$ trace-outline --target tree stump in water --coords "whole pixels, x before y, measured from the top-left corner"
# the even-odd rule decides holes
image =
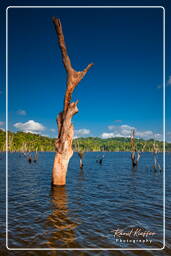
[[[159,152],[159,149],[158,144],[157,146],[154,140],[153,147],[153,151],[154,161],[154,165],[152,166],[154,171],[156,172],[158,169],[161,173],[162,169],[159,163],[158,158],[157,156]]]
[[[66,177],[68,165],[70,159],[73,154],[72,145],[73,137],[74,133],[74,129],[73,125],[71,121],[73,116],[79,111],[77,107],[78,101],[72,103],[71,100],[72,94],[75,88],[83,78],[86,74],[93,64],[89,64],[83,71],[75,71],[72,66],[69,56],[68,56],[61,24],[60,20],[54,17],[52,19],[54,24],[58,39],[58,43],[60,48],[63,62],[67,75],[66,90],[64,100],[64,104],[63,111],[59,113],[57,118],[58,132],[58,138],[56,139],[55,146],[56,152],[53,166],[52,175],[52,185],[66,185]]]
[[[132,130],[131,141],[131,154],[132,168],[134,168],[138,166],[138,163],[140,159],[141,155],[142,152],[143,154],[146,144],[146,143],[142,146],[142,150],[140,151],[138,151],[136,146],[135,143],[135,130]],[[137,152],[137,156],[136,154]]]
[[[79,151],[78,154],[80,158],[80,169],[83,169],[83,163],[84,151]]]

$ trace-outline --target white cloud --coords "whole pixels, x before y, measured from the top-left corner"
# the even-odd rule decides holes
[[[148,131],[136,131],[136,136],[141,138],[146,139],[154,138],[155,134],[150,130],[146,130]]]
[[[114,125],[109,125],[108,128],[109,130],[113,130],[114,129],[118,127]]]
[[[37,122],[34,121],[34,120],[30,120],[24,123],[19,122],[19,123],[14,124],[14,127],[18,129],[19,130],[26,132],[35,133],[40,133],[40,132],[45,130],[45,127],[41,124]]]
[[[155,139],[160,141],[163,140],[163,135],[158,133],[153,135],[155,136],[154,137]]]
[[[130,136],[133,129],[134,129],[136,128],[128,125],[121,125],[120,127],[121,131],[120,131],[123,136],[128,137]]]
[[[125,124],[125,125],[118,126],[112,125],[108,126],[108,130],[109,128],[110,132],[105,132],[101,134],[101,137],[104,138],[124,137],[130,137],[132,133],[132,130],[135,129],[136,131],[136,137],[145,139],[149,139],[154,138],[158,140],[162,140],[162,135],[158,133],[156,134],[152,131],[150,130],[140,131],[135,128],[135,127]]]
[[[5,123],[6,122],[0,121],[0,126],[3,126]]]
[[[3,126],[5,125],[5,122],[1,121],[0,122],[0,126]],[[0,130],[5,131],[5,129],[1,127],[0,128]]]
[[[111,133],[102,133],[101,137],[104,139],[118,137],[125,137],[121,134],[119,133],[115,133],[113,132]]]
[[[52,129],[54,128],[50,129],[51,132],[56,132],[56,129]]]
[[[167,142],[171,142],[171,132],[167,132],[166,135],[166,140]]]
[[[102,133],[101,137],[104,139],[111,138],[115,137],[114,136],[114,133]]]
[[[47,134],[41,134],[41,136],[47,137],[51,137]]]
[[[74,135],[75,133],[75,138],[77,135],[77,137],[90,134],[90,130],[88,129],[82,128],[84,129],[75,130]]]
[[[118,126],[114,125],[113,125],[108,126],[108,129],[113,132],[105,133],[107,132],[103,133],[102,133],[101,137],[104,138],[120,137],[129,137],[131,135],[131,131],[136,128],[133,127],[131,126],[125,124],[125,125]]]
[[[18,112],[15,112],[19,115],[25,116],[27,114],[25,110],[20,110],[22,109],[16,111]]]

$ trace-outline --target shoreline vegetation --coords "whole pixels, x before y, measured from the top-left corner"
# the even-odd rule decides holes
[[[8,131],[8,152],[32,152],[36,151],[43,152],[55,152],[55,148],[54,144],[56,139],[36,134],[21,132],[16,132],[16,133]],[[73,140],[73,150],[77,152],[78,146],[79,144],[79,151],[88,152],[131,152],[130,138],[117,137],[113,138],[104,139],[97,137],[85,137],[83,138],[77,138]],[[138,150],[141,150],[144,144],[146,143],[145,152],[153,152],[153,146],[154,140],[152,139],[147,140],[139,139],[134,139]],[[6,152],[6,135],[5,131],[0,130],[0,152]],[[163,141],[155,141],[159,148],[159,152],[163,152]],[[166,152],[171,152],[171,143],[166,142],[165,145]]]

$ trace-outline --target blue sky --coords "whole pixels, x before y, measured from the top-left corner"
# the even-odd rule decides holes
[[[131,9],[65,9],[35,9],[31,8],[27,9],[11,8],[9,12],[9,59],[8,63],[9,75],[9,130],[15,131],[21,130],[41,133],[52,137],[56,137],[56,116],[62,108],[65,89],[66,74],[62,62],[56,34],[50,17],[55,16],[61,19],[62,24],[69,55],[73,66],[77,70],[83,70],[91,61],[95,64],[80,83],[73,95],[73,100],[79,99],[79,112],[73,119],[76,136],[97,136],[105,138],[119,136],[129,136],[132,127],[137,128],[137,137],[150,138],[156,134],[159,139],[162,133],[162,121],[163,117],[162,104],[162,88],[163,76],[162,69],[163,65],[162,48],[163,44],[162,37],[162,18],[163,12],[162,8],[154,9],[145,8]],[[167,84],[166,88],[167,98],[171,89],[171,70],[167,70],[166,75]],[[167,134],[171,131],[169,116],[170,103],[167,101],[166,108]],[[3,111],[0,121],[0,127],[3,127],[5,116]],[[0,97],[3,98],[4,92],[3,86]]]

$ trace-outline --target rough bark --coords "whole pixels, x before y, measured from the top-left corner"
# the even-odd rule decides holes
[[[61,24],[60,20],[54,17],[52,19],[54,24],[58,39],[58,43],[61,51],[62,59],[67,76],[66,85],[66,90],[65,94],[64,101],[63,111],[59,113],[57,118],[58,132],[58,137],[55,143],[56,152],[54,162],[52,173],[52,185],[66,185],[66,177],[68,165],[70,159],[73,154],[72,146],[72,142],[74,133],[74,129],[72,123],[72,118],[78,111],[77,105],[79,101],[71,102],[72,94],[75,88],[83,78],[86,74],[93,64],[89,64],[83,71],[77,71],[73,69],[70,59],[68,55]]]

